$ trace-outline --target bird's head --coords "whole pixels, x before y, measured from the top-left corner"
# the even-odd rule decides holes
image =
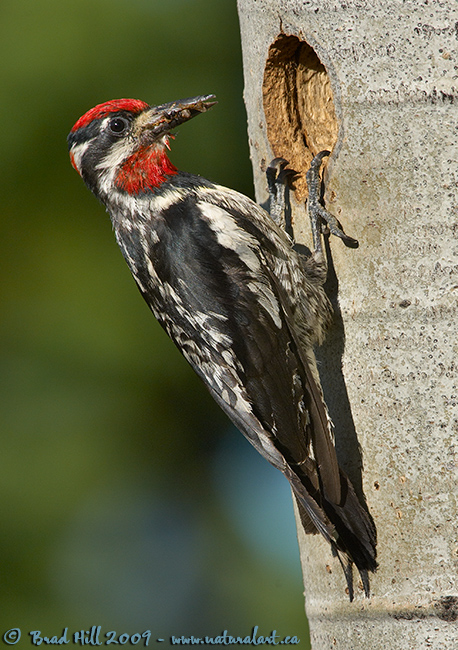
[[[135,195],[154,190],[177,171],[168,158],[166,151],[169,145],[172,129],[195,116],[206,111],[216,103],[213,95],[206,95],[172,102],[153,107],[140,100],[128,99],[113,100],[97,105],[82,116],[74,125],[68,137],[69,152],[72,164],[92,191],[102,198],[115,190]]]

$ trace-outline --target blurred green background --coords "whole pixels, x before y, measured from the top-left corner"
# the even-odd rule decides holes
[[[285,479],[256,454],[222,414],[144,305],[114,240],[109,218],[69,165],[65,137],[76,119],[93,105],[117,97],[135,97],[155,104],[203,93],[215,93],[220,103],[209,113],[181,127],[172,146],[172,161],[178,166],[252,195],[252,174],[247,143],[240,44],[235,0],[19,0],[1,5],[0,32],[1,72],[1,265],[0,558],[0,634],[13,627],[21,628],[23,636],[17,647],[30,646],[30,629],[49,636],[101,624],[103,632],[134,633],[152,629],[153,639],[181,635],[247,634],[257,624],[260,634],[298,635],[302,648],[308,647],[300,568],[290,492]]]

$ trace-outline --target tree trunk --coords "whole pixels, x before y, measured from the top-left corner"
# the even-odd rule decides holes
[[[456,204],[458,115],[457,68],[458,14],[456,1],[332,0],[238,0],[241,28],[250,143],[257,198],[262,203],[267,197],[264,170],[274,156],[282,156],[303,176],[313,155],[325,148],[332,150],[325,174],[326,206],[338,217],[347,233],[360,240],[359,250],[350,250],[335,238],[331,242],[332,262],[328,287],[336,307],[335,323],[327,342],[318,353],[325,396],[335,424],[339,460],[364,498],[377,527],[379,570],[371,580],[372,597],[367,600],[359,589],[353,604],[346,597],[344,576],[324,539],[304,534],[297,524],[313,650],[333,648],[376,650],[380,648],[458,648],[458,547],[457,524],[458,410],[457,311],[458,289],[458,217]],[[292,198],[292,220],[297,239],[311,245],[304,212],[305,182],[301,175]]]

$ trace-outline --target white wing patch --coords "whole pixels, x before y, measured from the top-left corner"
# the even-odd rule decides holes
[[[186,190],[177,188],[170,188],[159,194],[153,194],[149,199],[149,203],[148,207],[151,212],[161,213],[165,211],[175,204],[186,198]]]
[[[228,249],[233,250],[248,267],[252,271],[256,273],[260,271],[260,262],[255,252],[258,244],[255,238],[240,228],[233,217],[224,209],[206,202],[198,202],[197,205],[201,210],[211,228],[215,232],[219,244]]]
[[[225,248],[234,251],[252,273],[252,281],[246,285],[263,309],[269,314],[277,327],[281,330],[282,324],[280,313],[280,306],[262,271],[261,261],[258,256],[259,244],[253,236],[241,228],[236,221],[225,209],[200,200],[197,204],[210,227],[216,235],[218,243]]]

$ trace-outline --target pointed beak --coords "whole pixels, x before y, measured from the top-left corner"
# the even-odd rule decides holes
[[[139,135],[144,134],[148,139],[153,138],[155,139],[169,132],[176,127],[197,115],[205,112],[217,103],[214,95],[204,95],[181,100],[179,100],[158,106],[146,108],[138,117],[135,125],[135,130]]]

